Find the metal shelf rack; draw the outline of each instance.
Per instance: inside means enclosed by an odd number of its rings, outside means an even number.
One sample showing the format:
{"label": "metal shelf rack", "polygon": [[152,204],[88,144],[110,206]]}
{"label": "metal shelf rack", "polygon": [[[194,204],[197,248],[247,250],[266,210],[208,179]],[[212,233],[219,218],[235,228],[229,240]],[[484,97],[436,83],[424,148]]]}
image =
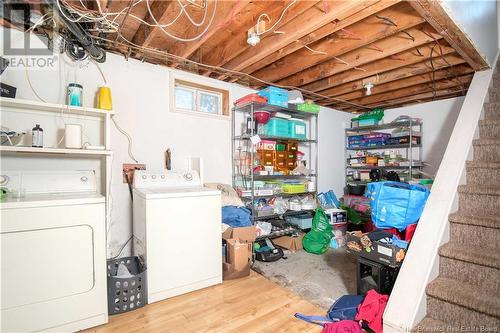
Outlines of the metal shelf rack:
{"label": "metal shelf rack", "polygon": [[[249,204],[252,212],[252,218],[254,222],[261,220],[275,219],[311,211],[312,210],[288,211],[282,215],[275,214],[268,216],[257,216],[257,212],[254,205],[255,201],[261,198],[270,198],[279,196],[288,197],[311,194],[316,195],[316,191],[293,194],[286,193],[262,196],[254,195],[255,186],[254,182],[260,180],[294,180],[301,179],[314,181],[317,190],[318,154],[318,115],[314,113],[310,113],[296,110],[292,108],[279,107],[274,105],[251,102],[246,104],[233,107],[232,112],[232,173],[233,187],[237,187],[242,182],[244,182],[247,190],[251,190],[251,195],[242,197],[242,199]],[[308,132],[308,138],[304,139],[259,135],[260,139],[266,140],[287,141],[293,141],[299,143],[299,150],[306,150],[305,159],[307,168],[315,171],[309,175],[258,175],[254,174],[253,169],[257,160],[255,146],[249,141],[253,136],[258,135],[254,126],[249,133],[245,133],[244,127],[247,117],[254,119],[254,112],[258,110],[265,110],[272,113],[277,112],[289,115],[293,118],[300,119],[305,122]],[[249,154],[250,164],[246,166],[242,165],[239,154],[244,150]]]}
{"label": "metal shelf rack", "polygon": [[[413,178],[415,170],[421,170],[423,167],[422,155],[423,139],[423,121],[416,119],[412,119],[404,121],[394,122],[385,124],[352,128],[345,128],[346,142],[346,157],[345,161],[346,165],[346,177],[347,175],[347,170],[370,170],[374,169],[393,170],[398,170],[399,172],[403,172],[407,171],[410,178]],[[347,159],[349,152],[355,151],[388,150],[392,149],[405,149],[405,156],[408,161],[408,165],[388,165],[384,166],[362,165],[351,166],[347,165]],[[378,145],[367,147],[352,148],[348,146],[348,137],[377,131],[392,130],[390,129],[405,128],[408,130],[409,138],[409,143],[405,144],[385,145]],[[420,141],[418,144],[413,143],[414,133],[416,127],[419,133]],[[354,185],[359,184],[367,184],[367,181],[352,181],[346,180],[346,183]],[[414,159],[416,153],[418,158]]]}

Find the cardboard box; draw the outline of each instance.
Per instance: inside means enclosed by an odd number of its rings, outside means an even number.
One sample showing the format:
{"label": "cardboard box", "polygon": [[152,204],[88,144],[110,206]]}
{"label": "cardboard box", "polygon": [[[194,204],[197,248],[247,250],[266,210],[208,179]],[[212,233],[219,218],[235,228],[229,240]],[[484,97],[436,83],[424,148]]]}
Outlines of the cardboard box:
{"label": "cardboard box", "polygon": [[298,251],[303,249],[302,242],[303,238],[303,234],[300,234],[298,237],[284,236],[279,237],[272,240],[273,243],[278,246],[285,249],[289,250],[293,252]]}
{"label": "cardboard box", "polygon": [[225,240],[234,239],[239,239],[241,243],[242,242],[254,242],[257,236],[256,226],[250,226],[248,227],[229,228],[222,234],[222,238]]}
{"label": "cardboard box", "polygon": [[237,239],[226,239],[227,245],[227,251],[226,262],[223,263],[223,279],[227,280],[239,278],[247,276],[250,274],[250,269],[252,257],[252,243],[241,242]]}
{"label": "cardboard box", "polygon": [[351,232],[347,232],[347,252],[391,267],[397,267],[401,265],[406,254],[405,250],[394,245],[382,243],[378,241],[371,242],[370,251],[368,251],[363,243],[367,243],[361,238],[368,234],[364,234],[360,231],[355,231]]}
{"label": "cardboard box", "polygon": [[229,228],[222,234],[222,238],[226,241],[227,247],[227,251],[226,260],[223,264],[223,279],[227,280],[239,278],[247,276],[250,274],[250,268],[252,260],[253,241],[255,241],[257,235],[255,226],[248,227]]}

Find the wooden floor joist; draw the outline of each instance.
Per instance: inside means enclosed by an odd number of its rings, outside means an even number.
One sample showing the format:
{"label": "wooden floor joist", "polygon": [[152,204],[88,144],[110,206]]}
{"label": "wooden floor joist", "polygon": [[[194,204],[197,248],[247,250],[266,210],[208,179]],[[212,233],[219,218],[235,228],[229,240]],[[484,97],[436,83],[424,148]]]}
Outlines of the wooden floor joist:
{"label": "wooden floor joist", "polygon": [[[457,92],[443,82],[453,81],[453,75],[460,75],[465,80],[464,87],[470,84],[471,72],[488,68],[488,63],[480,54],[469,37],[464,33],[438,0],[320,0],[234,1],[204,0],[205,6],[195,6],[188,1],[162,0],[135,1],[71,0],[65,4],[72,3],[80,8],[84,2],[94,14],[97,9],[96,1],[102,2],[101,8],[119,27],[120,33],[107,32],[99,35],[111,40],[102,45],[109,50],[151,63],[169,66],[229,82],[235,82],[254,88],[261,88],[268,84],[303,89],[306,97],[322,105],[334,105],[341,110],[358,111],[379,105],[387,108],[463,94],[464,88]],[[260,35],[260,43],[250,46],[247,42],[247,31],[256,25],[259,16],[271,30]],[[435,85],[446,86],[429,97],[429,75],[434,72]],[[363,84],[373,82],[372,96],[364,96]],[[103,24],[85,23],[94,35]],[[333,103],[333,98],[363,104],[363,108],[340,102]],[[182,42],[168,35],[191,40]],[[164,26],[155,26],[153,17]],[[111,14],[120,12],[124,13],[115,18]],[[403,96],[410,91],[414,96]],[[126,40],[131,40],[134,44],[127,44]],[[42,5],[29,3],[33,7]],[[385,100],[377,101],[382,96]]]}
{"label": "wooden floor joist", "polygon": [[[371,62],[391,56],[403,51],[423,45],[441,37],[437,34],[432,32],[423,33],[422,29],[433,29],[424,24],[424,25],[410,29],[407,32],[413,36],[411,40],[407,35],[402,33],[382,39],[377,44],[383,51],[372,48],[365,47],[346,53],[340,58],[343,62],[336,59],[326,61],[320,64],[277,82],[279,85],[290,86],[303,86],[307,84],[350,69],[357,69],[362,72],[366,70],[362,66]],[[427,33],[432,35],[428,37]]]}
{"label": "wooden floor joist", "polygon": [[473,69],[477,71],[486,69],[490,67],[486,60],[481,55],[477,50],[472,42],[453,20],[448,14],[442,6],[440,2],[433,0],[412,0],[408,2],[422,17],[426,19],[433,28],[466,60]]}
{"label": "wooden floor joist", "polygon": [[[243,69],[242,71],[246,73],[252,73],[259,70],[276,61],[294,52],[303,48],[307,45],[309,47],[313,47],[311,44],[322,39],[359,21],[364,19],[369,16],[377,13],[399,2],[399,0],[384,0],[376,3],[369,7],[367,7],[358,12],[339,21],[333,21],[312,32],[296,41],[289,44],[277,51],[271,54]],[[232,79],[230,82],[234,82]]]}
{"label": "wooden floor joist", "polygon": [[[273,34],[263,40],[247,52],[240,55],[223,64],[225,68],[238,71],[271,54],[292,43],[308,34],[333,21],[341,20],[377,2],[374,0],[363,0],[359,1],[328,1],[327,12],[323,13],[316,8],[312,8],[299,17],[289,22],[280,28],[281,34]],[[228,49],[225,54],[233,54],[234,50]]]}
{"label": "wooden floor joist", "polygon": [[[407,4],[403,2],[380,12],[350,26],[348,32],[339,31],[315,43],[310,44],[310,49],[303,48],[275,62],[260,70],[253,73],[253,75],[262,79],[269,81],[276,81],[302,71],[329,60],[333,59],[334,62],[339,62],[335,58],[343,59],[344,54],[362,47],[370,47],[372,43],[377,43],[381,40],[405,30],[410,29],[425,22],[421,17],[417,15]],[[390,25],[377,17],[390,17],[395,21],[397,16],[397,26]]]}
{"label": "wooden floor joist", "polygon": [[421,62],[401,67],[374,75],[370,75],[358,80],[340,85],[320,92],[320,93],[328,96],[341,98],[347,94],[362,90],[364,89],[363,85],[369,82],[375,85],[373,91],[377,91],[379,86],[393,81],[408,78],[426,73],[431,72],[434,64],[434,70],[437,70],[465,63],[465,60],[456,54],[449,54],[442,57],[436,57],[431,61],[426,59]]}
{"label": "wooden floor joist", "polygon": [[[428,83],[434,80],[437,81],[473,73],[473,69],[467,64],[449,67],[435,71],[433,76],[432,69],[423,74],[415,75],[386,83],[384,84],[376,84],[371,90],[371,96],[375,96],[379,94],[395,91],[396,92],[404,88],[416,85]],[[350,101],[365,97],[365,88],[351,93],[335,96],[337,98]]]}
{"label": "wooden floor joist", "polygon": [[[429,59],[434,42],[397,53],[392,56],[363,65],[363,71],[352,69],[324,78],[303,86],[304,89],[329,95],[337,86],[366,78],[392,70],[406,67]],[[454,53],[454,49],[450,47],[442,47],[443,55]]]}
{"label": "wooden floor joist", "polygon": [[452,78],[446,78],[433,82],[428,82],[409,86],[393,91],[362,97],[350,100],[350,102],[365,105],[378,105],[378,103],[385,103],[389,99],[395,100],[399,98],[415,95],[422,92],[429,92],[464,86],[466,82],[468,83],[472,78],[472,74],[467,74],[456,78],[452,76]]}

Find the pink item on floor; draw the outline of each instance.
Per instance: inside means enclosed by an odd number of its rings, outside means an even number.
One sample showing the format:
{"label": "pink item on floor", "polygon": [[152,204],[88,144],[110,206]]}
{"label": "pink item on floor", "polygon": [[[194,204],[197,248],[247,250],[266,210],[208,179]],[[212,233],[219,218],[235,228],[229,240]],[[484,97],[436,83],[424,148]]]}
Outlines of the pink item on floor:
{"label": "pink item on floor", "polygon": [[369,328],[373,330],[376,333],[382,333],[383,331],[382,316],[386,306],[388,299],[388,295],[382,295],[378,293],[373,289],[368,291],[362,303],[358,307],[358,312],[355,318],[357,320],[362,320],[367,323]]}
{"label": "pink item on floor", "polygon": [[362,333],[362,331],[359,323],[355,321],[349,320],[342,320],[342,321],[330,323],[325,324],[323,329],[320,333]]}

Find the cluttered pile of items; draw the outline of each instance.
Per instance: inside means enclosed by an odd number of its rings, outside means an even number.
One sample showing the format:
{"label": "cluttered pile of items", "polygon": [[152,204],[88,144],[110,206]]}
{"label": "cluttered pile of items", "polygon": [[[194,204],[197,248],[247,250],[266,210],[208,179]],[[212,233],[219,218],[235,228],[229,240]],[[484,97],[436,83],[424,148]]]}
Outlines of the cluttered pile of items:
{"label": "cluttered pile of items", "polygon": [[[383,331],[382,316],[401,264],[404,258],[419,219],[429,195],[429,189],[420,185],[413,185],[397,182],[379,182],[368,185],[366,197],[369,201],[371,215],[375,229],[368,232],[357,231],[347,232],[347,247],[349,252],[357,257],[357,295],[345,295],[336,300],[328,311],[326,316],[311,316],[298,313],[294,317],[323,327],[322,333],[337,332],[344,332],[357,333],[367,329],[377,333]],[[304,237],[304,246],[308,237],[309,233]],[[357,202],[352,206],[364,203]]]}

